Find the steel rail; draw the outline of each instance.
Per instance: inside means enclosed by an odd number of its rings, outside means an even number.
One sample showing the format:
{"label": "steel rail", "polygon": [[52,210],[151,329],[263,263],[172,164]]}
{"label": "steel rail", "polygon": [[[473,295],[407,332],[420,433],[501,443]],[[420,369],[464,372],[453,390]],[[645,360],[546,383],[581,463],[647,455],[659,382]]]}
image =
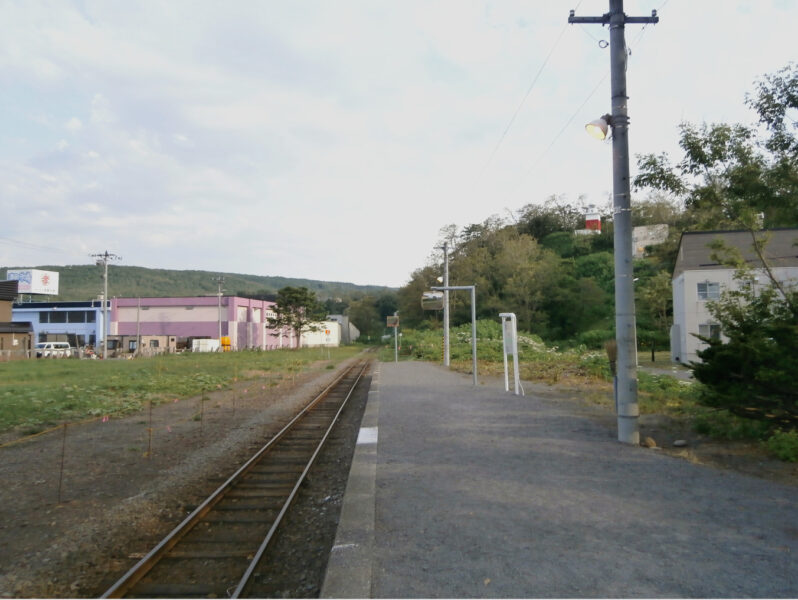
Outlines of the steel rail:
{"label": "steel rail", "polygon": [[368,366],[368,362],[364,362],[360,371],[351,386],[347,394],[304,469],[276,518],[270,529],[253,558],[235,590],[230,597],[234,599],[240,598],[254,571],[266,550],[268,545],[293,501],[307,474],[313,465],[317,456],[324,445],[333,428],[339,419],[340,415],[354,391]]}
{"label": "steel rail", "polygon": [[[195,527],[239,480],[251,470],[263,457],[270,450],[305,416],[317,405],[346,377],[360,365],[362,368],[350,390],[347,399],[359,381],[368,364],[366,361],[358,365],[353,365],[345,370],[325,388],[261,448],[180,523],[106,591],[100,598],[121,598],[135,586],[185,535]],[[335,418],[337,420],[340,409]]]}

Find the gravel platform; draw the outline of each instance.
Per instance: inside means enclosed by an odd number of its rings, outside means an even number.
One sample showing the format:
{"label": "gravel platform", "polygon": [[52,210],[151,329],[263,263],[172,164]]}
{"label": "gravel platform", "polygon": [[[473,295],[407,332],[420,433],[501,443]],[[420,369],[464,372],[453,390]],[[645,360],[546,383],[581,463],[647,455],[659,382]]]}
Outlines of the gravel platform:
{"label": "gravel platform", "polygon": [[798,597],[798,505],[795,487],[691,463],[649,449],[620,444],[613,433],[571,404],[529,390],[526,398],[509,394],[495,384],[471,386],[471,378],[425,362],[381,363],[371,391],[364,426],[373,400],[377,401],[376,429],[358,446],[322,593],[322,597]]}

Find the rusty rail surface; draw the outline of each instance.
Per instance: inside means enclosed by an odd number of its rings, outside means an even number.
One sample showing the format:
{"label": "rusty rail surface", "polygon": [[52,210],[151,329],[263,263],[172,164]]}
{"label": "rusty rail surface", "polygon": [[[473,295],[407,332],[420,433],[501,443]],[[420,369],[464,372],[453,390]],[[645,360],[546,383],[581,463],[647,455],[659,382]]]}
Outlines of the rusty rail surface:
{"label": "rusty rail surface", "polygon": [[256,567],[347,402],[369,366],[370,361],[364,360],[347,369],[320,393],[148,553],[103,594],[101,598],[142,597],[241,597]]}

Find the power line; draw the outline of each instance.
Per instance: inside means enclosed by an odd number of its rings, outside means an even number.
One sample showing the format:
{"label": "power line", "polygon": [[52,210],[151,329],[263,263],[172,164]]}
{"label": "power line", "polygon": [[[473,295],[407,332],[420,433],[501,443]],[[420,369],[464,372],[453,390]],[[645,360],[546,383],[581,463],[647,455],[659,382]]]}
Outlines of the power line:
{"label": "power line", "polygon": [[[516,190],[520,188],[526,180],[527,176],[532,172],[548,153],[568,127],[578,115],[582,109],[598,90],[601,85],[611,73],[608,68],[602,77],[567,121],[554,137],[546,148],[537,158],[527,170],[524,175]],[[633,41],[632,45],[636,44],[642,39],[643,35],[649,24],[645,23]],[[669,0],[665,0],[657,11],[657,12],[668,3]],[[592,35],[590,37],[594,39]]]}
{"label": "power line", "polygon": [[[498,150],[501,145],[523,106],[536,84],[553,53],[569,25],[566,23],[555,41],[548,54],[541,65],[533,80],[500,137],[483,169],[483,173],[489,167]],[[581,4],[582,0],[579,0],[576,9]]]}

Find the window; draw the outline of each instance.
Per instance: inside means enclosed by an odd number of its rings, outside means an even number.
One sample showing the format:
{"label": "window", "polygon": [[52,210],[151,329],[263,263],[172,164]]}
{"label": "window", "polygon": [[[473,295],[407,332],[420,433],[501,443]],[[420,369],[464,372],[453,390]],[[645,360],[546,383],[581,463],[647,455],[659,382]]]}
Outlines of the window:
{"label": "window", "polygon": [[711,282],[708,281],[704,282],[697,283],[698,300],[715,300],[720,298],[720,284],[716,282]]}
{"label": "window", "polygon": [[69,323],[85,323],[85,311],[69,311],[67,314],[67,319]]}
{"label": "window", "polygon": [[158,348],[159,346],[159,340],[155,339],[151,339],[150,341],[149,339],[149,347],[152,348]]}
{"label": "window", "polygon": [[92,310],[93,311],[87,311],[86,314],[86,322],[89,323],[95,323],[96,321],[96,312]]}
{"label": "window", "polygon": [[129,352],[134,352],[136,349],[137,345],[137,341],[135,340],[129,340],[128,343],[128,348]]}
{"label": "window", "polygon": [[67,323],[67,313],[62,311],[52,311],[49,316],[49,323]]}
{"label": "window", "polygon": [[708,324],[699,324],[699,334],[701,337],[708,338],[714,340],[720,340],[721,329],[719,324],[706,323]]}
{"label": "window", "polygon": [[118,348],[118,340],[113,339],[109,339],[106,341],[107,349],[110,350],[114,350]]}
{"label": "window", "polygon": [[49,312],[47,311],[40,311],[39,316],[39,322],[42,323],[48,323],[49,321]]}

